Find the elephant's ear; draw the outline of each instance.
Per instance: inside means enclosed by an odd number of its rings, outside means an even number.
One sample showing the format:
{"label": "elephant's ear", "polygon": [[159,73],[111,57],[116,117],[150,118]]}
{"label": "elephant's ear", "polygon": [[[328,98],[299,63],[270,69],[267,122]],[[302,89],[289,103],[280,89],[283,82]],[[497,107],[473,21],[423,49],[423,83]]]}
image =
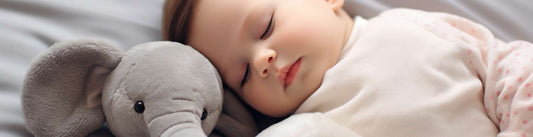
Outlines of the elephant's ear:
{"label": "elephant's ear", "polygon": [[103,125],[105,118],[101,103],[101,93],[106,78],[110,71],[114,69],[118,64],[122,56],[122,52],[114,47],[100,41],[78,40],[54,44],[51,48],[34,59],[24,82],[22,100],[23,108],[27,129],[37,136],[86,136]]}

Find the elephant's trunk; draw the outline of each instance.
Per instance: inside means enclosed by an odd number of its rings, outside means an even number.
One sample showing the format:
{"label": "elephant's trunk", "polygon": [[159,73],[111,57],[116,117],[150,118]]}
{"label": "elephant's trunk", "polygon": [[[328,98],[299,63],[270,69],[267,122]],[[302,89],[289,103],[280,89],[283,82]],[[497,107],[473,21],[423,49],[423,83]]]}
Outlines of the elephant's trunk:
{"label": "elephant's trunk", "polygon": [[201,121],[197,116],[192,113],[188,112],[177,112],[179,113],[174,113],[162,115],[155,118],[152,121],[148,122],[148,128],[152,137],[205,137],[207,136],[204,132],[201,126]]}
{"label": "elephant's trunk", "polygon": [[161,137],[206,137],[206,135],[203,131],[201,127],[185,127],[181,128],[178,126],[173,126],[178,128],[174,128],[172,127],[164,131],[161,135]]}

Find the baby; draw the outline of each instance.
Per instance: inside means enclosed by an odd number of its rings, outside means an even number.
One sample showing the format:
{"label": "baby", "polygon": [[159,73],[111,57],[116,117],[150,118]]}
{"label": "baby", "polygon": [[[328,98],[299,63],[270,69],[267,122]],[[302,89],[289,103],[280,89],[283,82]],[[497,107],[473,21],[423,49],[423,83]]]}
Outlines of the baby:
{"label": "baby", "polygon": [[270,116],[278,117],[294,114],[312,112],[321,112],[339,124],[346,126],[362,136],[478,136],[482,137],[495,136],[533,136],[533,75],[533,45],[527,42],[519,41],[505,43],[495,38],[485,27],[460,17],[448,14],[405,9],[397,9],[386,11],[378,16],[368,20],[358,17],[352,18],[342,8],[344,0],[168,0],[165,6],[163,21],[163,34],[165,40],[176,41],[190,45],[201,52],[215,65],[222,77],[225,87],[232,89],[247,103],[258,111]]}

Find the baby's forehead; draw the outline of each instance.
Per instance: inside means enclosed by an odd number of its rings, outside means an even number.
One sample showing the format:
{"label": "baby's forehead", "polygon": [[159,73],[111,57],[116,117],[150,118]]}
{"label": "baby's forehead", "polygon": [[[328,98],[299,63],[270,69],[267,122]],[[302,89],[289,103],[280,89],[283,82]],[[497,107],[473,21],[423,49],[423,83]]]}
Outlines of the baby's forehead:
{"label": "baby's forehead", "polygon": [[[190,33],[190,37],[191,41],[196,41],[193,39],[198,38],[203,41],[212,40],[216,41],[216,43],[212,43],[210,44],[229,43],[234,43],[229,41],[230,37],[237,37],[236,35],[242,30],[244,25],[244,21],[248,15],[250,8],[240,8],[245,6],[248,4],[246,2],[238,3],[234,3],[218,0],[200,0],[196,6],[193,16],[190,21],[191,24],[189,29]],[[226,0],[229,1],[244,1],[242,0]]]}

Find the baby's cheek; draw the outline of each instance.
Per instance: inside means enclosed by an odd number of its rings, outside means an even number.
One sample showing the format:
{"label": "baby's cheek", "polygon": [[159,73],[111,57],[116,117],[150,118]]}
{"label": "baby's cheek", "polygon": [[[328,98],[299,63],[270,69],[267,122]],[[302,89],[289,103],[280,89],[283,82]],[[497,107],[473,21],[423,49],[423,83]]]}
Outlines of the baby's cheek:
{"label": "baby's cheek", "polygon": [[306,45],[305,43],[313,40],[319,37],[315,34],[318,33],[316,29],[313,29],[312,25],[308,24],[299,24],[293,23],[295,24],[288,24],[288,26],[279,31],[279,37],[281,42],[282,40],[285,44],[282,45],[290,46],[294,46],[298,47]]}

